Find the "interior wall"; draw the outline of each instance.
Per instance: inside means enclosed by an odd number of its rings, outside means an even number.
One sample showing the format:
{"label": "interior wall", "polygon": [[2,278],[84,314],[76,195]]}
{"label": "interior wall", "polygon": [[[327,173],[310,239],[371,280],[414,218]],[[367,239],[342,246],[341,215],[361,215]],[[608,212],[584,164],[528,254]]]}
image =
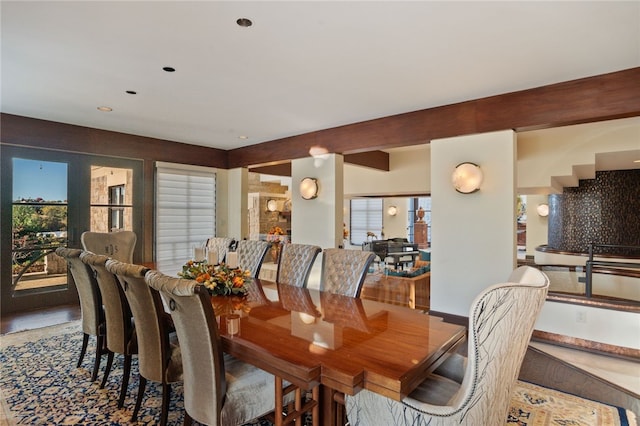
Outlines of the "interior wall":
{"label": "interior wall", "polygon": [[597,308],[581,305],[551,302],[547,301],[544,305],[535,326],[536,330],[548,332],[611,345],[640,350],[640,315],[636,313]]}
{"label": "interior wall", "polygon": [[227,184],[228,186],[226,212],[228,227],[228,233],[226,236],[237,239],[241,239],[248,238],[249,233],[248,214],[248,169],[244,168],[228,169],[228,177]]}
{"label": "interior wall", "polygon": [[[558,182],[554,182],[553,176],[572,176],[590,169],[592,175],[584,178],[594,178],[596,154],[602,152],[622,152],[640,149],[640,117],[629,118],[524,132],[518,134],[518,186],[520,194],[549,194],[562,192],[562,185]],[[577,177],[562,180],[578,185]]]}
{"label": "interior wall", "polygon": [[410,195],[430,193],[430,182],[429,165],[431,161],[430,154],[430,146],[426,144],[413,146],[404,150],[393,150],[390,154],[389,165],[390,171],[383,171],[345,163],[344,170],[344,191],[346,198],[350,197],[380,195],[384,196],[409,194]]}
{"label": "interior wall", "polygon": [[[514,214],[516,202],[515,184],[516,166],[516,137],[512,130],[436,140],[431,142],[432,253],[431,258],[431,308],[435,311],[467,316],[473,299],[485,288],[496,283],[504,282],[516,265],[516,219]],[[452,186],[451,175],[457,164],[466,161],[478,164],[483,172],[484,178],[480,190],[471,194],[459,194]]]}
{"label": "interior wall", "polygon": [[548,241],[548,217],[541,217],[537,212],[537,206],[544,203],[548,205],[548,196],[544,195],[527,195],[527,211],[526,234],[526,256],[534,256],[535,252],[535,248],[541,245],[546,245]]}
{"label": "interior wall", "polygon": [[229,202],[229,171],[224,169],[216,169],[216,236],[221,237],[230,237],[229,228],[229,219],[230,215],[227,209]]}
{"label": "interior wall", "polygon": [[[331,248],[336,248],[343,245],[343,203],[344,197],[343,186],[343,156],[338,154],[331,154],[318,158],[307,158],[292,160],[292,218],[291,222],[292,236],[292,243],[319,245],[322,249]],[[306,200],[301,197],[298,190],[299,183],[305,177],[312,177],[318,180],[318,195],[316,199]],[[318,288],[320,280],[321,264],[322,255],[318,255],[307,284],[309,288]]]}
{"label": "interior wall", "polygon": [[[408,238],[408,215],[409,197],[386,197],[383,201],[383,228],[384,226],[385,239],[394,238]],[[388,210],[390,206],[395,206],[397,211],[396,215],[394,216],[389,215]]]}

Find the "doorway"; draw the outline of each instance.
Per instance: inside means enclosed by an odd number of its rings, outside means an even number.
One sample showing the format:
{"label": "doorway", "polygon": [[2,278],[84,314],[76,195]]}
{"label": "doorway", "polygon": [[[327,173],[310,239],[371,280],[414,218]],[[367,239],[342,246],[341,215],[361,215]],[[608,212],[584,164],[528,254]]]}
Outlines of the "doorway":
{"label": "doorway", "polygon": [[[1,157],[2,173],[1,198],[2,202],[1,225],[1,306],[3,314],[54,306],[78,303],[77,291],[65,261],[54,253],[57,247],[81,248],[80,237],[83,231],[110,232],[129,230],[141,234],[142,161],[17,147],[2,145]],[[140,259],[141,247],[139,242],[133,258]]]}

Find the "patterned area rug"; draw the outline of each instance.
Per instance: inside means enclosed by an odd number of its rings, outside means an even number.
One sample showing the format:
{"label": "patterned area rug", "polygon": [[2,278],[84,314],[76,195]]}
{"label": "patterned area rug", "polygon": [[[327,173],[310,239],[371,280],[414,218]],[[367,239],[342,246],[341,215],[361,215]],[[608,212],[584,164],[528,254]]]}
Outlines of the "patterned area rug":
{"label": "patterned area rug", "polygon": [[[49,425],[110,425],[131,424],[130,419],[138,388],[137,367],[134,362],[125,408],[120,409],[116,407],[122,373],[122,359],[117,356],[108,381],[104,389],[99,389],[99,382],[90,382],[94,350],[90,343],[82,368],[75,368],[82,338],[79,321],[61,325],[0,336],[0,387],[4,417],[0,417],[0,424]],[[636,426],[633,414],[617,408],[519,381],[506,424],[528,426],[551,425],[605,425]],[[138,425],[154,425],[159,417],[161,402],[160,387],[153,383],[147,383],[147,392],[139,416]],[[170,425],[181,425],[183,419],[182,384],[173,384],[172,389],[172,399],[169,421]],[[262,419],[250,426],[268,426],[272,424]]]}
{"label": "patterned area rug", "polygon": [[519,381],[511,401],[507,424],[511,425],[534,426],[559,425],[574,426],[603,426],[607,425],[614,426],[636,426],[635,417],[633,413],[624,409],[585,399],[551,389],[542,387],[525,382]]}

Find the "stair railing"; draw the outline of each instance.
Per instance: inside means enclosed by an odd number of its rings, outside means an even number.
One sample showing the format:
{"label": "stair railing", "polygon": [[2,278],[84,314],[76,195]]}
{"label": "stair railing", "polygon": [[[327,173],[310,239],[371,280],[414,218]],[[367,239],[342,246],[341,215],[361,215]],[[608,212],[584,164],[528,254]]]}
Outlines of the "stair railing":
{"label": "stair railing", "polygon": [[640,277],[640,263],[609,261],[594,260],[594,247],[620,249],[640,251],[640,247],[623,245],[601,244],[589,243],[589,258],[586,262],[585,267],[585,295],[588,299],[592,297],[592,275],[595,267],[596,272],[603,267],[609,267],[609,271],[613,271],[618,275],[635,276]]}

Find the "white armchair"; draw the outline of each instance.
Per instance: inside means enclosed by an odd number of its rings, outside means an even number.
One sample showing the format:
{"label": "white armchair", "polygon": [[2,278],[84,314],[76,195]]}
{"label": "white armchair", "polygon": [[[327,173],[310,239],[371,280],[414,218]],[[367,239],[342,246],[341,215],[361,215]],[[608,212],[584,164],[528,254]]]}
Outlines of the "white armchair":
{"label": "white armchair", "polygon": [[525,267],[510,278],[523,281],[518,283],[513,282],[495,285],[484,290],[472,303],[469,316],[468,361],[457,365],[465,367],[462,383],[434,373],[408,396],[401,401],[392,400],[371,391],[363,390],[353,396],[346,396],[347,415],[351,426],[396,425],[459,425],[484,426],[505,425],[510,399],[535,322],[546,297],[549,281],[546,275],[535,268]]}

